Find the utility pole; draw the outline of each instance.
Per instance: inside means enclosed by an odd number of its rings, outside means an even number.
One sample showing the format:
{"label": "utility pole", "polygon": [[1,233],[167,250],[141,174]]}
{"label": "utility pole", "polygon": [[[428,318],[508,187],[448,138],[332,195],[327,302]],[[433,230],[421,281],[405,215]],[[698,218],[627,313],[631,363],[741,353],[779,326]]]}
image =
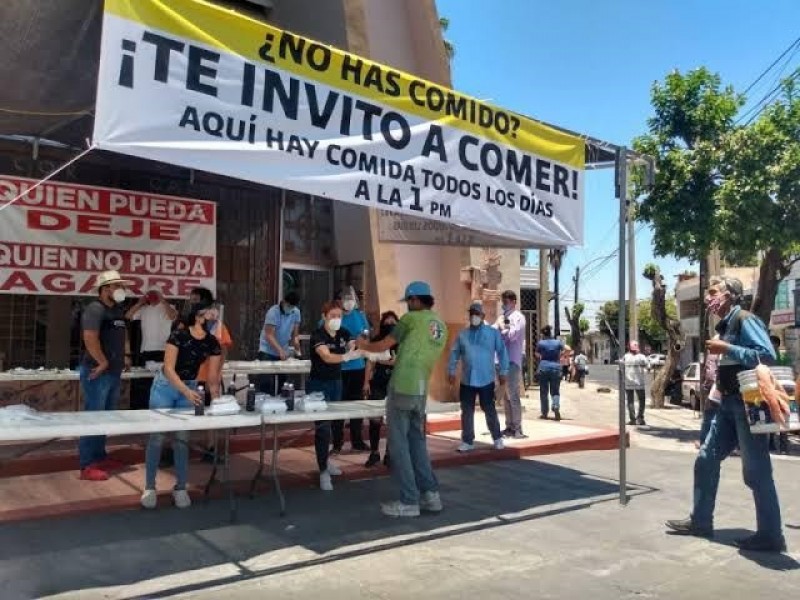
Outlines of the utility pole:
{"label": "utility pole", "polygon": [[[616,194],[619,200],[619,240],[618,253],[619,257],[618,272],[618,300],[620,307],[620,316],[618,320],[618,333],[619,359],[623,357],[625,344],[624,310],[625,290],[625,268],[626,256],[625,252],[626,234],[625,223],[628,211],[627,202],[627,148],[619,147],[616,152],[615,173]],[[627,439],[625,414],[626,408],[624,362],[620,362],[618,376],[619,478],[619,503],[625,506],[628,502],[627,487],[627,456],[626,451]]]}
{"label": "utility pole", "polygon": [[554,248],[552,255],[554,260],[553,264],[554,268],[554,321],[555,337],[557,340],[560,336],[560,300],[559,296],[560,292],[559,281],[560,261],[560,250]]}
{"label": "utility pole", "polygon": [[573,279],[574,287],[574,304],[578,304],[579,292],[579,283],[580,267],[576,265],[575,275]]}
{"label": "utility pole", "polygon": [[628,290],[630,311],[629,332],[629,340],[638,340],[638,318],[637,301],[636,280],[637,274],[636,269],[634,229],[632,202],[628,207],[627,212],[628,244]]}

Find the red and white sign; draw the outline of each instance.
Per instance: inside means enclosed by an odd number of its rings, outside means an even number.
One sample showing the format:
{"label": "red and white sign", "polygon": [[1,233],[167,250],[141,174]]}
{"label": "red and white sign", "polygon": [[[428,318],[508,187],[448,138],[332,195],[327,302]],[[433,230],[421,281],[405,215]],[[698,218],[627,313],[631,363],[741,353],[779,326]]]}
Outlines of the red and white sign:
{"label": "red and white sign", "polygon": [[[194,286],[204,286],[214,291],[216,278],[216,203],[206,201],[51,181],[31,190],[36,180],[0,174],[0,294],[94,295],[94,277],[104,270],[117,270],[134,283],[130,287],[132,294],[140,295],[153,288],[160,289],[166,297],[186,297]],[[20,193],[25,194],[12,205],[5,205]]]}

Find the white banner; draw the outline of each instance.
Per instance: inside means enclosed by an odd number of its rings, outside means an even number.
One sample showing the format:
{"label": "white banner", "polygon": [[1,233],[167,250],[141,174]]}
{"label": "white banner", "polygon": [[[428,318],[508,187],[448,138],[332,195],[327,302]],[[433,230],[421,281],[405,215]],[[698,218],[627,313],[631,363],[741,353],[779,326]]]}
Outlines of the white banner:
{"label": "white banner", "polygon": [[504,238],[509,246],[569,246],[583,243],[583,143],[580,139],[410,75],[284,31],[199,0],[172,0],[169,4],[156,0],[106,0],[93,142],[101,148],[436,221]]}
{"label": "white banner", "polygon": [[[167,297],[187,297],[192,287],[203,286],[214,291],[216,282],[216,206],[213,202],[51,181],[31,190],[36,180],[0,174],[0,294],[92,295],[95,276],[104,270],[117,270],[133,282],[129,290],[139,296],[151,289],[159,289]],[[12,205],[4,206],[21,192],[23,196]]]}

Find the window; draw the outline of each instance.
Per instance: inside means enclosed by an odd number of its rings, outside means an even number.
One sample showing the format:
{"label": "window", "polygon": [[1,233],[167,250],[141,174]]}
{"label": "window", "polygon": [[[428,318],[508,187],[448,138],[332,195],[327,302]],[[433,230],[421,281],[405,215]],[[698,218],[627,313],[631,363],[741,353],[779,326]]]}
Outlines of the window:
{"label": "window", "polygon": [[[44,296],[24,295],[0,295],[0,356],[0,362],[4,369],[17,367],[36,368],[46,365],[47,324],[48,320],[48,298]],[[57,365],[63,367],[67,365]]]}
{"label": "window", "polygon": [[784,280],[779,283],[776,292],[775,301],[774,310],[784,310],[790,308],[789,297],[789,280]]}

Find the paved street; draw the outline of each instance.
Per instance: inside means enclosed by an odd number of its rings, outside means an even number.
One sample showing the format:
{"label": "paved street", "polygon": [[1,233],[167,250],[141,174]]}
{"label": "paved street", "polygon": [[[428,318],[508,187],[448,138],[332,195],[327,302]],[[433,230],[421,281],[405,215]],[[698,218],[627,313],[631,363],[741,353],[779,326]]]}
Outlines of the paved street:
{"label": "paved street", "polygon": [[290,494],[290,516],[279,519],[269,498],[243,502],[240,522],[230,526],[221,502],[184,511],[130,512],[5,526],[0,533],[0,576],[4,598],[195,598],[199,599],[272,597],[286,599],[423,598],[650,598],[752,598],[767,592],[774,598],[800,590],[800,504],[789,501],[800,492],[797,463],[785,461],[776,464],[776,475],[785,508],[786,533],[793,555],[742,555],[730,544],[755,526],[751,497],[742,484],[736,459],[723,471],[715,542],[665,535],[662,521],[687,514],[693,458],[689,454],[633,448],[630,457],[630,504],[624,508],[617,503],[616,453],[592,452],[472,466],[439,471],[446,511],[439,515],[399,521],[380,516],[375,501],[391,496],[391,483],[385,479],[343,484],[328,496],[312,489]]}
{"label": "paved street", "polygon": [[[775,597],[800,590],[800,504],[792,500],[800,495],[800,458],[780,457],[774,462],[791,554],[782,556],[741,554],[731,543],[754,528],[752,497],[742,483],[739,459],[732,457],[724,467],[717,512],[717,538],[713,541],[665,535],[662,521],[688,514],[697,421],[690,410],[675,408],[648,412],[649,427],[631,431],[632,447],[628,453],[629,505],[618,503],[617,452],[587,452],[439,470],[445,510],[442,514],[400,521],[381,517],[376,502],[393,496],[388,478],[340,484],[331,495],[312,489],[289,491],[289,516],[280,519],[271,497],[242,501],[239,523],[229,524],[224,501],[183,511],[165,509],[150,513],[138,511],[7,525],[0,532],[0,580],[3,600],[17,598],[251,598],[264,595],[283,599],[426,598],[662,598],[749,598],[767,592]],[[564,386],[564,417],[577,423],[616,424],[616,395]],[[538,390],[531,390],[526,401],[528,415],[538,404]]]}

